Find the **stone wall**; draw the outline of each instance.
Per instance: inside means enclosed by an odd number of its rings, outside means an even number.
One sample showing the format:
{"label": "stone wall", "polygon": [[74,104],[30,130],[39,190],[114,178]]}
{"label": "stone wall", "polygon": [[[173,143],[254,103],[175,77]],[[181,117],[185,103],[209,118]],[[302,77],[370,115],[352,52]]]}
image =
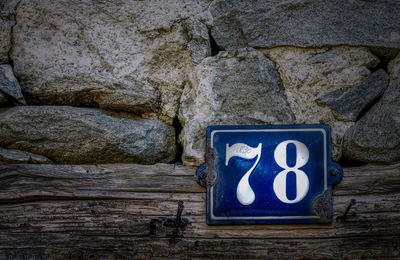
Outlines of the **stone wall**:
{"label": "stone wall", "polygon": [[198,165],[204,162],[206,125],[220,124],[329,124],[332,128],[333,159],[345,163],[391,163],[400,161],[400,2],[396,0],[377,1],[301,0],[274,1],[170,0],[161,1],[25,0],[0,0],[0,163],[105,163],[128,162],[145,164],[182,162],[187,165]]}

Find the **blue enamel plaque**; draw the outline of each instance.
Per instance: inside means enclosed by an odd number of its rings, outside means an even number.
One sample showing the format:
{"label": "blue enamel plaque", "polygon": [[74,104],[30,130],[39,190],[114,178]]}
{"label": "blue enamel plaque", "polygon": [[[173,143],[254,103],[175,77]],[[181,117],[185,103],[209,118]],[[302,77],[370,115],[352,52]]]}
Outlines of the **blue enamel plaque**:
{"label": "blue enamel plaque", "polygon": [[339,165],[331,161],[330,130],[329,125],[292,125],[290,126],[211,126],[207,128],[207,143],[206,164],[199,167],[196,173],[199,182],[207,185],[207,224],[265,224],[330,223],[332,219],[332,185],[339,182],[342,177],[342,170]]}

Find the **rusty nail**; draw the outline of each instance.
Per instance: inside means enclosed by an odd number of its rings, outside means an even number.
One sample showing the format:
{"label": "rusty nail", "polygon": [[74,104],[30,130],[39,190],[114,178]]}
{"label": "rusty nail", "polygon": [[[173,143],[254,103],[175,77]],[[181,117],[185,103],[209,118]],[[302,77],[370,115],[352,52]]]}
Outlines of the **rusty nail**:
{"label": "rusty nail", "polygon": [[184,209],[184,203],[181,199],[179,202],[178,200],[178,206],[176,218],[175,222],[175,226],[178,227],[180,225],[181,221],[181,216]]}
{"label": "rusty nail", "polygon": [[345,220],[348,213],[351,207],[356,204],[356,200],[355,199],[351,199],[342,217],[340,218],[344,221]]}
{"label": "rusty nail", "polygon": [[330,175],[335,176],[337,176],[339,174],[339,170],[336,168],[331,168],[330,171]]}

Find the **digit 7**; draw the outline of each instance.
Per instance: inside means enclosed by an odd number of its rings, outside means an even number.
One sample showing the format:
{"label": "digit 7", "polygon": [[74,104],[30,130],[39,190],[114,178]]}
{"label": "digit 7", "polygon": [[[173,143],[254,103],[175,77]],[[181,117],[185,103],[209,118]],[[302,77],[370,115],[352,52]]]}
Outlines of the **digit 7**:
{"label": "digit 7", "polygon": [[253,165],[246,173],[241,179],[237,187],[236,192],[237,197],[239,201],[242,205],[249,205],[253,203],[255,199],[255,194],[250,185],[248,180],[250,175],[253,171],[259,162],[261,155],[261,150],[262,146],[261,142],[256,148],[251,147],[246,144],[242,143],[236,143],[231,146],[228,144],[226,144],[226,157],[225,164],[227,167],[231,158],[236,156],[245,159],[252,159],[258,157]]}

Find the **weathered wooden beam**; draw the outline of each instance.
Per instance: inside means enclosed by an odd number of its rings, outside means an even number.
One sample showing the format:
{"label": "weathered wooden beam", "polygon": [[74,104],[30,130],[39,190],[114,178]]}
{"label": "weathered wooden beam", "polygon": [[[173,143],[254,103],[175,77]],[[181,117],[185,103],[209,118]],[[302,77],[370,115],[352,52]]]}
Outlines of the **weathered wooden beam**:
{"label": "weathered wooden beam", "polygon": [[[187,259],[222,258],[246,258],[250,259],[275,258],[318,258],[323,259],[336,258],[389,258],[396,259],[400,257],[400,164],[384,166],[367,166],[344,169],[343,181],[334,188],[334,223],[326,225],[280,225],[206,226],[205,221],[205,189],[195,183],[194,168],[175,165],[160,164],[149,166],[126,164],[112,165],[83,166],[49,165],[0,165],[0,259],[26,259],[100,258],[104,259],[179,258]],[[178,228],[168,225],[175,219],[179,200],[184,202],[183,218],[188,222]],[[352,199],[357,200],[344,221],[339,219]]]}

